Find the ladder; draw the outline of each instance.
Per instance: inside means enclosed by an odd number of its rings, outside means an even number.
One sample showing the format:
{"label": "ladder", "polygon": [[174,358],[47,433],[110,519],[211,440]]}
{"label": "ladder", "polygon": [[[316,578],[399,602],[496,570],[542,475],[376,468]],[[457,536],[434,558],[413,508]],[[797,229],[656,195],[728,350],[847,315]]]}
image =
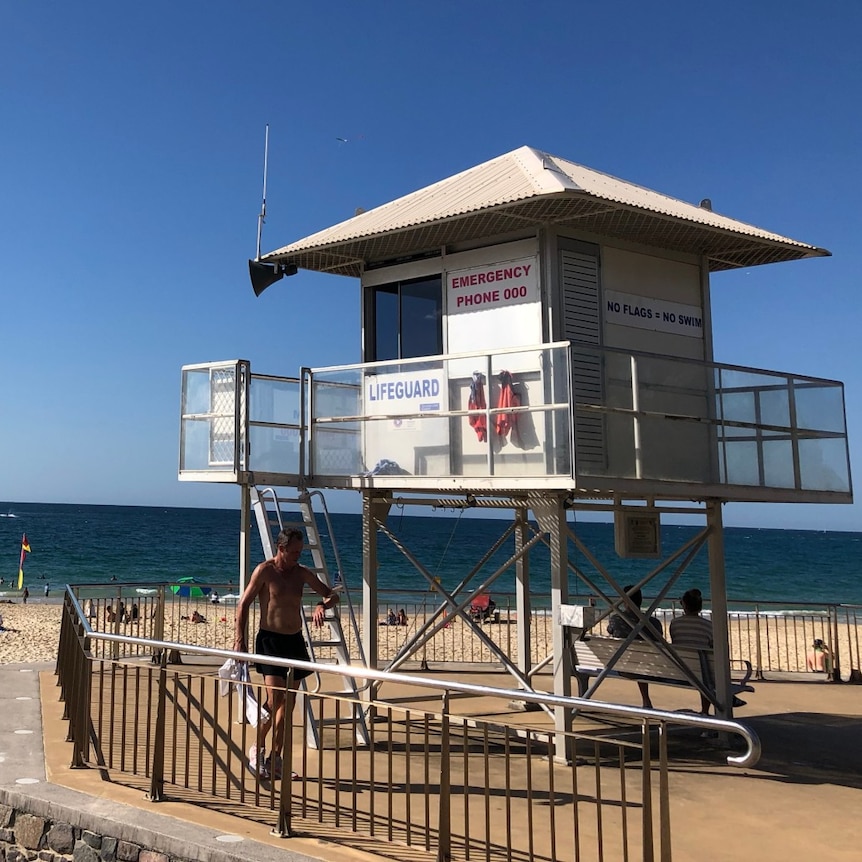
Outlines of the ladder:
{"label": "ladder", "polygon": [[[302,491],[296,496],[279,496],[275,489],[250,486],[251,505],[266,558],[274,557],[277,549],[273,530],[276,526],[279,531],[297,522],[285,519],[285,510],[295,506],[300,514],[313,564],[307,567],[324,583],[338,592],[341,605],[346,605],[354,642],[359,648],[361,666],[366,666],[356,615],[343,574],[329,514],[324,497],[320,491]],[[364,709],[356,679],[347,675],[334,677],[342,680],[342,688],[323,692],[320,688],[320,676],[317,674],[318,686],[311,692],[307,685],[308,677],[300,682],[301,688],[306,694],[335,695],[342,699],[336,702],[335,716],[322,717],[324,699],[304,696],[307,719],[306,742],[309,748],[320,749],[321,734],[324,727],[346,725],[353,726],[358,744],[368,745],[368,732]],[[337,607],[327,611],[323,628],[313,627],[311,613],[303,605],[303,628],[311,660],[319,663],[321,653],[326,652],[335,659],[334,663],[349,666],[351,662],[340,614]],[[334,583],[331,577],[313,504],[313,497],[319,498],[337,570]],[[315,716],[314,703],[322,713]]]}

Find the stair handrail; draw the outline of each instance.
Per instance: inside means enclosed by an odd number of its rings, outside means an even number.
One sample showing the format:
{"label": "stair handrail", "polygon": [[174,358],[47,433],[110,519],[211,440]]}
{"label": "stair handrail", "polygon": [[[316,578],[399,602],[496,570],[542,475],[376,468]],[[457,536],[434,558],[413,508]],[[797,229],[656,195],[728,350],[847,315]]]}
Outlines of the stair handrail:
{"label": "stair handrail", "polygon": [[[302,491],[308,500],[313,513],[315,508],[311,504],[311,497],[319,497],[321,502],[321,509],[326,525],[336,567],[336,576],[331,586],[336,589],[336,584],[340,584],[341,588],[339,592],[346,598],[348,609],[350,624],[358,651],[361,664],[367,668],[367,663],[354,607],[344,571],[342,567],[341,560],[330,516],[324,495],[320,490]],[[321,555],[323,550],[321,546]]]}

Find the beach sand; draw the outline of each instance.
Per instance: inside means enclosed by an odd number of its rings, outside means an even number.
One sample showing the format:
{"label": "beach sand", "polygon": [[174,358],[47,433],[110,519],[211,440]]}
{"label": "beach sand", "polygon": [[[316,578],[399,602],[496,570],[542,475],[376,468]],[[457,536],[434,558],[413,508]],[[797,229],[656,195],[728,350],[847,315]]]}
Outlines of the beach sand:
{"label": "beach sand", "polygon": [[[747,660],[765,672],[805,672],[807,655],[813,638],[821,638],[834,649],[837,644],[843,678],[847,680],[851,668],[860,666],[859,651],[862,640],[862,628],[854,618],[841,621],[837,631],[830,632],[824,617],[792,615],[761,615],[731,619],[730,625],[730,645],[735,673],[741,669],[740,661]],[[92,626],[127,635],[225,649],[233,649],[235,617],[235,606],[231,604],[212,604],[205,600],[184,599],[167,603],[162,633],[158,631],[154,600],[142,598],[137,619],[122,623],[107,621],[105,600],[97,602]],[[55,661],[57,655],[62,607],[61,602],[31,601],[25,605],[19,601],[0,604],[5,630],[0,633],[0,664]],[[439,631],[431,641],[413,656],[413,661],[470,663],[495,661],[487,647],[462,621],[454,620]],[[395,656],[402,645],[415,635],[423,618],[421,613],[412,615],[407,627],[378,626],[380,660],[385,661]],[[530,640],[533,666],[543,660],[551,650],[553,627],[551,617],[545,613],[534,616]],[[515,620],[501,619],[500,623],[485,623],[481,631],[513,659],[517,654],[517,628]],[[354,637],[347,625],[345,613],[342,617],[352,656],[359,656]],[[257,630],[256,605],[249,622],[251,632]],[[191,618],[196,609],[207,621],[195,624]],[[332,661],[335,657],[325,653],[318,656],[321,661]]]}
{"label": "beach sand", "polygon": [[0,664],[56,661],[62,610],[62,604],[36,603],[32,601],[26,604],[17,601],[9,603],[0,603],[0,614],[3,618],[4,631],[0,631]]}

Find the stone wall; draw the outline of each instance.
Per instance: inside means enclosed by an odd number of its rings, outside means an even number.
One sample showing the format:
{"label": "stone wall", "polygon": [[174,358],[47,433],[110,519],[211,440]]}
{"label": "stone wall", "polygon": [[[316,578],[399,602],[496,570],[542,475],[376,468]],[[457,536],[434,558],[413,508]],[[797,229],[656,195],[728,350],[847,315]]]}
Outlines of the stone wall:
{"label": "stone wall", "polygon": [[186,860],[172,859],[167,855],[109,835],[103,835],[60,821],[54,821],[5,805],[0,805],[0,862],[110,862],[186,862]]}

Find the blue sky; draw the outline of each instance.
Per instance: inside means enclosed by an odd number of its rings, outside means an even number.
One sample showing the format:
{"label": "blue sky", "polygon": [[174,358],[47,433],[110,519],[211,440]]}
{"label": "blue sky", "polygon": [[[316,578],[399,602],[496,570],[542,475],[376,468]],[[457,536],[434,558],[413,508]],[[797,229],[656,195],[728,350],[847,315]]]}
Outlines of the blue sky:
{"label": "blue sky", "polygon": [[[359,360],[359,282],[304,272],[255,298],[248,284],[246,259],[254,255],[265,123],[271,126],[268,216],[262,244],[267,251],[522,145],[533,146],[691,202],[710,196],[716,211],[831,250],[834,257],[718,274],[712,278],[716,361],[844,380],[854,467],[862,454],[862,389],[859,219],[862,73],[862,4],[829,0],[816,6],[797,0],[703,4],[668,2],[361,2],[37,2],[0,5],[0,360],[6,371],[0,403],[0,500],[232,507],[239,498],[236,490],[176,481],[180,371],[182,364],[242,357],[261,373],[296,374],[299,369]],[[862,530],[861,506],[727,506],[727,524]]]}

